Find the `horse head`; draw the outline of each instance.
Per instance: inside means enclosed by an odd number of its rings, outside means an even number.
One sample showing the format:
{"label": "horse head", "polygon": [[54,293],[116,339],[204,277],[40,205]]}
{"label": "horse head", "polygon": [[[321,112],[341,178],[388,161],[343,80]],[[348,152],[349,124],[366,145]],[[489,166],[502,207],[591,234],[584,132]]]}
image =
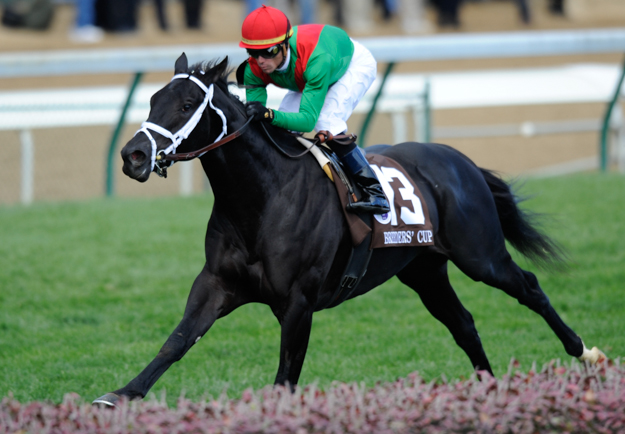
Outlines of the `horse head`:
{"label": "horse head", "polygon": [[[216,83],[223,87],[227,85],[225,78],[227,74],[228,57],[216,65],[198,63],[189,68],[186,55],[184,53],[176,60],[174,76],[170,82],[152,96],[150,103],[150,112],[148,118],[130,141],[122,148],[123,171],[127,176],[141,182],[145,182],[153,171],[162,176],[166,176],[166,170],[173,162],[165,162],[163,157],[176,153],[177,149],[193,150],[197,143],[203,143],[202,139],[213,135],[210,131],[211,119],[221,118],[221,129],[215,134],[219,137],[226,132],[226,119],[222,111],[214,106],[212,101]],[[211,106],[215,114],[208,116],[206,108]]]}

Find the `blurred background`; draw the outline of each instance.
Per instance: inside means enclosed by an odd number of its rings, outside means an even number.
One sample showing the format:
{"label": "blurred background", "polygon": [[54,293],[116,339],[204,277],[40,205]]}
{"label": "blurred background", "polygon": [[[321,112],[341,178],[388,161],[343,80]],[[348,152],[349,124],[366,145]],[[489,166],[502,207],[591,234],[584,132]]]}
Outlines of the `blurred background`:
{"label": "blurred background", "polygon": [[[250,0],[91,0],[3,0],[0,39],[0,205],[61,200],[76,200],[113,195],[125,197],[191,194],[210,188],[197,162],[175,164],[168,180],[153,177],[144,185],[122,175],[119,151],[147,116],[150,95],[170,80],[175,59],[184,50],[191,53],[212,52],[206,47],[225,46],[235,68],[244,54],[237,46],[241,24],[247,12],[262,3]],[[552,176],[579,171],[625,170],[625,132],[622,120],[622,98],[615,98],[622,73],[625,48],[605,51],[558,55],[471,57],[430,60],[385,60],[378,63],[379,79],[350,121],[350,130],[361,135],[361,144],[394,143],[407,140],[432,141],[457,147],[481,166],[498,171],[507,177]],[[588,30],[625,30],[625,0],[267,0],[263,3],[284,9],[293,24],[314,22],[338,25],[366,45],[380,38],[401,51],[403,38],[436,38],[458,41],[480,34],[487,45],[506,34]],[[131,72],[123,69],[125,58],[163,56],[172,68],[138,68]],[[75,66],[107,57],[115,67],[114,53],[119,53],[119,70],[73,73]],[[117,128],[132,83],[136,84],[125,121]],[[28,59],[29,71],[15,73],[11,66]],[[381,83],[386,84],[373,113],[369,113]],[[45,61],[52,59],[65,67],[48,71]],[[608,146],[602,161],[601,149],[602,135]],[[190,56],[190,61],[212,60]],[[272,100],[276,105],[280,95],[278,91]]]}

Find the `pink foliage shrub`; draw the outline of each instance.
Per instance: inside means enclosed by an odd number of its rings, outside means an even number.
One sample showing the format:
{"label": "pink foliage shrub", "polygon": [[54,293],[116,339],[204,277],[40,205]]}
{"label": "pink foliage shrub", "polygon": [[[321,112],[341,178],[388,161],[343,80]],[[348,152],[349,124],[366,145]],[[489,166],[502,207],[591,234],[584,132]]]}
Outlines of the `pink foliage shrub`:
{"label": "pink foliage shrub", "polygon": [[314,386],[303,387],[293,394],[284,388],[266,387],[259,391],[246,390],[240,399],[231,400],[224,394],[217,399],[195,403],[181,397],[175,409],[171,409],[163,402],[152,400],[141,402],[124,402],[115,409],[93,407],[74,394],[67,394],[61,404],[35,402],[23,404],[10,397],[4,398],[0,406],[0,433],[50,433],[59,434],[82,433],[169,433],[398,433],[562,433],[566,432],[601,433],[625,432],[625,368],[618,363],[607,362],[600,366],[586,366],[575,363],[568,367],[553,363],[545,366],[541,372],[514,372],[514,363],[506,376],[496,380],[483,372],[481,382],[475,374],[468,380],[452,383],[427,383],[415,373],[404,379],[370,388],[355,384],[336,383],[324,391]]}

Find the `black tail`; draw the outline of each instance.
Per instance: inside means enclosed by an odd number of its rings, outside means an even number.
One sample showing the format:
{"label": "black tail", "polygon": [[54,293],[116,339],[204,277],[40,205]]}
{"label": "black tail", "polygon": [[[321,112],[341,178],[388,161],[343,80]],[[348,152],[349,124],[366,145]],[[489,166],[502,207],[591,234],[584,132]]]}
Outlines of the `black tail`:
{"label": "black tail", "polygon": [[500,222],[505,237],[513,247],[537,265],[544,266],[562,265],[566,257],[565,253],[560,245],[548,236],[539,231],[536,227],[539,215],[520,209],[517,204],[524,200],[513,193],[510,186],[492,171],[480,169],[494,198]]}

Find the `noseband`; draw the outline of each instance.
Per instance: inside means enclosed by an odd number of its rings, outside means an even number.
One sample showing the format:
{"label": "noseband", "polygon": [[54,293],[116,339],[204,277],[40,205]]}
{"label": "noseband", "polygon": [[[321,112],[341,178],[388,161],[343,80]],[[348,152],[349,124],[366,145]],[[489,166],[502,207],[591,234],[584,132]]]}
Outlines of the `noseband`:
{"label": "noseband", "polygon": [[[214,143],[219,142],[227,133],[227,122],[223,111],[213,105],[212,101],[214,90],[214,85],[212,84],[208,87],[193,75],[187,73],[174,75],[171,81],[178,79],[189,79],[199,86],[205,93],[204,100],[184,126],[174,133],[158,125],[151,122],[143,122],[140,129],[134,134],[145,133],[150,141],[152,149],[151,160],[151,171],[155,171],[160,177],[166,177],[167,172],[166,169],[174,163],[177,159],[167,158],[171,154],[175,154],[177,148],[183,140],[187,138],[197,125],[208,104],[220,116],[223,126],[222,132],[217,138]],[[172,143],[165,149],[157,151],[157,145],[155,140],[150,132],[150,130],[170,139]]]}

